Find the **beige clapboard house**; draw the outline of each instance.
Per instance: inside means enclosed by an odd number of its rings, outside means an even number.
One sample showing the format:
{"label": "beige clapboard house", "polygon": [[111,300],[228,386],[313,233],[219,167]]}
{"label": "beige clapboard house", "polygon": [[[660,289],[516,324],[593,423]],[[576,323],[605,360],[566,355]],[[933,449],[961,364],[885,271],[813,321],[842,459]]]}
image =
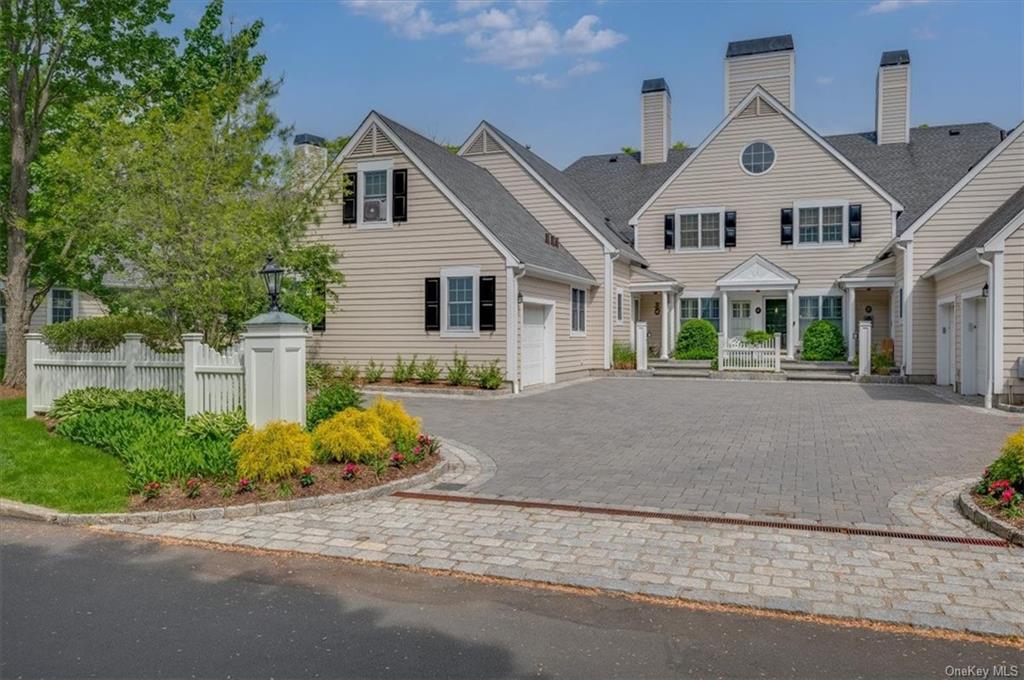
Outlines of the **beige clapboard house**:
{"label": "beige clapboard house", "polygon": [[[794,42],[789,35],[729,43],[724,62],[724,118],[695,149],[672,147],[672,93],[663,78],[643,81],[640,98],[641,152],[584,156],[562,171],[488,121],[481,122],[456,153],[375,112],[368,116],[324,176],[348,175],[354,189],[328,211],[313,235],[338,247],[347,281],[338,308],[314,329],[314,355],[322,360],[392,364],[396,356],[445,359],[457,351],[476,363],[497,361],[515,388],[567,379],[611,368],[613,346],[635,343],[635,321],[647,322],[649,346],[656,356],[669,357],[677,331],[688,319],[706,318],[726,337],[742,336],[750,328],[780,333],[787,358],[799,359],[803,331],[821,318],[842,328],[852,358],[860,321],[870,320],[876,348],[891,339],[897,367],[909,380],[950,385],[960,392],[1018,404],[1024,397],[1024,197],[1024,126],[1007,132],[987,122],[910,128],[911,62],[906,50],[883,52],[876,77],[875,130],[842,135],[821,136],[796,114]],[[317,159],[319,138],[304,134],[295,140],[302,151]]]}

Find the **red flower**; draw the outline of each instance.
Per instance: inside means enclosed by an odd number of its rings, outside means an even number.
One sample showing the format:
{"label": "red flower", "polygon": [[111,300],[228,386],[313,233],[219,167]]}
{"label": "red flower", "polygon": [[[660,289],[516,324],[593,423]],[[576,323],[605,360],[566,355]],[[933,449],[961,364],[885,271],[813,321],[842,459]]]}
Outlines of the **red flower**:
{"label": "red flower", "polygon": [[1000,497],[1000,502],[1008,504],[1012,500],[1015,494],[1012,489],[1006,489]]}

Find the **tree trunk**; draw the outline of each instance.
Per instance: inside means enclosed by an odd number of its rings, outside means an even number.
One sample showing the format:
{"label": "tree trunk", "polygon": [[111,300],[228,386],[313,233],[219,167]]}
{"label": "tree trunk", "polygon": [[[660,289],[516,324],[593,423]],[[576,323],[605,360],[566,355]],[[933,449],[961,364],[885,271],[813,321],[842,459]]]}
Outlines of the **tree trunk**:
{"label": "tree trunk", "polygon": [[10,193],[5,217],[7,222],[7,263],[6,282],[4,294],[7,318],[6,331],[6,363],[3,384],[10,387],[23,387],[25,383],[25,338],[31,314],[31,300],[28,294],[28,277],[30,264],[28,260],[26,230],[28,214],[28,163],[24,101],[24,94],[12,92],[10,107],[11,147]]}

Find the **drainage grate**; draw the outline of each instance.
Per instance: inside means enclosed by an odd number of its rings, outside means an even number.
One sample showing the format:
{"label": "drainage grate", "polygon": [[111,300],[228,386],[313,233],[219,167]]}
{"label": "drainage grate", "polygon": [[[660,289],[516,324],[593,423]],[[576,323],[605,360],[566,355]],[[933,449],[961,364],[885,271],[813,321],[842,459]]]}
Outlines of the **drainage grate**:
{"label": "drainage grate", "polygon": [[523,501],[426,492],[398,491],[391,494],[397,498],[450,502],[460,502],[473,504],[554,510],[628,517],[665,519],[675,521],[809,531],[853,535],[941,542],[965,545],[1000,547],[1011,547],[1004,539],[953,536],[868,528],[839,526],[809,523],[774,521],[709,516],[659,511],[646,511],[539,501]]}
{"label": "drainage grate", "polygon": [[432,489],[440,491],[458,491],[462,489],[467,485],[463,483],[443,482],[434,485]]}

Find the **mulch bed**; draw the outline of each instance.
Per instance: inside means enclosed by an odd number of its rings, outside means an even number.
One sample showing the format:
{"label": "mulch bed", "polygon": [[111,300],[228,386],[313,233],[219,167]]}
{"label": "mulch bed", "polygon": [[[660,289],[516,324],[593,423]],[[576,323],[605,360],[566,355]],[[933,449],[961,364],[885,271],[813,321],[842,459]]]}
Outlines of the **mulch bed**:
{"label": "mulch bed", "polygon": [[25,396],[25,391],[1,385],[0,386],[0,398],[2,400],[19,398]]}
{"label": "mulch bed", "polygon": [[980,494],[972,490],[971,496],[980,509],[988,514],[1020,530],[1024,530],[1024,517],[1011,517],[1006,514],[1001,507],[996,504],[996,500],[990,496]]}
{"label": "mulch bed", "polygon": [[[235,493],[236,483],[218,484],[212,481],[202,481],[200,496],[188,499],[182,487],[175,483],[164,484],[158,497],[147,500],[136,494],[131,497],[129,511],[162,511],[232,506],[286,500],[343,493],[370,488],[423,473],[437,465],[441,459],[439,455],[429,455],[421,462],[400,468],[390,467],[378,478],[370,467],[360,466],[356,478],[350,481],[341,478],[345,465],[337,463],[313,464],[314,485],[302,487],[297,476],[273,483],[258,485],[253,492]],[[224,495],[224,489],[231,491],[230,495]]]}

